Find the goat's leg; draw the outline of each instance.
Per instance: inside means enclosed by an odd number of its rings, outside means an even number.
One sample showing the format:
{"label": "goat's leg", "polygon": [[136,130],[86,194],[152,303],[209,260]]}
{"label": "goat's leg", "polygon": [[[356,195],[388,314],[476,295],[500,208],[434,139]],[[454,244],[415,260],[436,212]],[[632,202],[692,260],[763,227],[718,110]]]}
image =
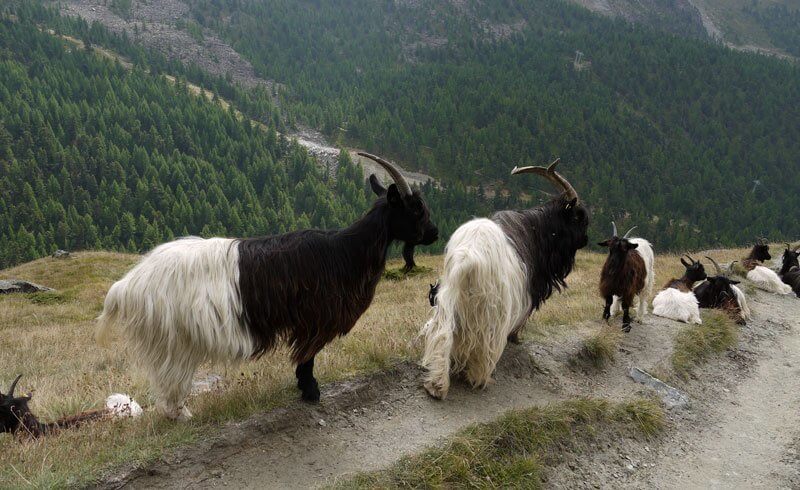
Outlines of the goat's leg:
{"label": "goat's leg", "polygon": [[638,302],[639,304],[636,310],[637,315],[637,319],[640,323],[644,320],[644,316],[648,314],[648,305],[647,296],[643,290],[638,297]]}
{"label": "goat's leg", "polygon": [[404,272],[408,273],[416,267],[415,263],[414,258],[415,245],[406,243],[403,248],[402,253],[405,263],[404,268]]}
{"label": "goat's leg", "polygon": [[631,300],[623,297],[622,301],[623,317],[623,321],[622,330],[626,333],[630,332],[631,328],[631,319],[630,312]]}
{"label": "goat's leg", "polygon": [[319,401],[320,397],[320,393],[318,383],[313,374],[314,362],[315,356],[313,356],[307,361],[296,366],[297,387],[302,391],[302,399],[308,402],[315,403]]}
{"label": "goat's leg", "polygon": [[168,418],[181,421],[189,420],[192,416],[185,403],[191,389],[193,375],[199,360],[189,356],[176,361],[162,364],[159,368],[150,370],[149,376],[156,398],[156,407],[159,412]]}
{"label": "goat's leg", "polygon": [[605,305],[603,313],[603,319],[608,322],[611,316],[611,312],[610,309],[613,302],[613,297],[614,296],[610,295],[605,298]]}
{"label": "goat's leg", "polygon": [[610,316],[615,317],[622,312],[621,301],[621,297],[614,295],[612,298],[612,303],[610,309]]}
{"label": "goat's leg", "polygon": [[502,353],[505,342],[500,341],[492,344],[490,338],[484,338],[478,346],[470,353],[465,369],[466,378],[472,387],[482,389],[493,383],[492,377],[497,363]]}

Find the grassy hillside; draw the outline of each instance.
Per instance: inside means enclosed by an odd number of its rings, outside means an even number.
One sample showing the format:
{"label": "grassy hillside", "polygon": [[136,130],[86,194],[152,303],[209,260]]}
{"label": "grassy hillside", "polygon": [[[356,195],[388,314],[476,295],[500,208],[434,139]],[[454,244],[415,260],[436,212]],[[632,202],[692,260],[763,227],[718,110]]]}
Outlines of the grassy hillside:
{"label": "grassy hillside", "polygon": [[[138,258],[133,255],[95,252],[77,254],[69,260],[45,258],[0,272],[0,279],[22,278],[56,288],[54,293],[0,296],[0,384],[4,389],[17,374],[23,374],[19,391],[34,391],[32,410],[46,421],[100,405],[111,392],[126,392],[146,406],[151,404],[146,381],[136,372],[118,344],[111,350],[98,349],[93,342],[94,319],[101,311],[104,295],[111,283],[125,273]],[[195,416],[189,424],[172,424],[148,412],[143,419],[97,423],[48,439],[20,444],[8,435],[0,436],[0,486],[18,486],[27,481],[37,486],[72,485],[90,481],[110,465],[150,460],[172,447],[191,442],[228,420],[235,420],[296,400],[294,372],[281,350],[262,359],[237,366],[203,366],[197,374],[221,373],[225,380],[222,391],[197,395],[188,402]],[[381,281],[374,302],[349,335],[330,344],[317,358],[317,375],[323,383],[384,369],[403,359],[418,360],[421,346],[415,341],[417,332],[430,313],[427,301],[428,284],[437,278],[441,265],[440,256],[421,256],[418,262],[432,271],[399,281]],[[604,329],[601,321],[602,301],[597,294],[597,283],[604,256],[592,253],[579,253],[575,271],[568,278],[569,289],[553,297],[532,317],[523,338],[544,343],[565,334],[580,332],[591,335]],[[657,285],[683,270],[676,256],[662,255],[657,258]],[[713,252],[717,260],[727,260],[744,255],[742,250]]]}

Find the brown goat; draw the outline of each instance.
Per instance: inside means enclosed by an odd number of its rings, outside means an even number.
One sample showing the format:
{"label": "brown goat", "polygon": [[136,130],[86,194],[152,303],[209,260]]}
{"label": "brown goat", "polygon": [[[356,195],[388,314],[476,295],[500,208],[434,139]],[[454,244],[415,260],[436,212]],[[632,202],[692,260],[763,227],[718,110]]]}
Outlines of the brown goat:
{"label": "brown goat", "polygon": [[[647,240],[637,239],[627,239],[633,228],[620,238],[617,233],[616,225],[612,221],[614,237],[598,244],[609,248],[609,254],[601,272],[600,293],[606,302],[602,318],[607,321],[611,318],[611,308],[615,296],[620,298],[623,315],[623,331],[629,332],[631,328],[631,320],[629,309],[638,295],[639,305],[636,312],[640,318],[646,313],[647,301],[643,293],[646,285],[652,286],[652,265],[645,262],[645,255],[649,257],[649,261],[652,262],[652,250]],[[641,245],[649,251],[642,253],[635,251]]]}

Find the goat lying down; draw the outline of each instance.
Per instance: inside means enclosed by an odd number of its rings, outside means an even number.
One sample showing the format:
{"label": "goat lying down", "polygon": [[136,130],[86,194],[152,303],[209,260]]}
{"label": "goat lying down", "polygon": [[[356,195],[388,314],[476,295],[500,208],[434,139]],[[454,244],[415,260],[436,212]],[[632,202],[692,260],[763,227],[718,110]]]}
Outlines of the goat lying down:
{"label": "goat lying down", "polygon": [[114,329],[119,328],[132,351],[133,357],[146,371],[156,398],[156,408],[169,418],[185,419],[191,416],[185,404],[195,369],[202,362],[225,362],[256,358],[272,350],[281,342],[287,342],[296,368],[295,374],[304,400],[316,403],[321,395],[313,372],[315,356],[328,342],[348,333],[371,303],[385,264],[389,247],[393,241],[402,241],[409,245],[428,244],[437,239],[438,231],[430,219],[429,210],[418,192],[412,190],[398,170],[390,163],[373,155],[361,153],[384,167],[395,182],[387,190],[371,179],[372,187],[378,198],[370,211],[353,225],[342,230],[307,230],[252,239],[186,238],[161,245],[149,253],[108,292],[98,326],[97,341],[106,344]]}
{"label": "goat lying down", "polygon": [[770,292],[780,294],[792,294],[792,289],[790,285],[785,284],[777,273],[762,264],[772,258],[769,252],[769,245],[764,242],[763,239],[758,239],[748,256],[741,261],[741,269],[736,268],[735,272],[743,273],[747,279],[757,288]]}
{"label": "goat lying down", "polygon": [[798,259],[800,256],[800,244],[793,247],[787,243],[782,259],[782,264],[779,273],[781,280],[786,284],[791,287],[797,296],[800,297],[800,262]]}
{"label": "goat lying down", "polygon": [[744,324],[752,318],[752,314],[743,291],[737,286],[739,282],[731,279],[727,276],[719,265],[712,257],[705,256],[713,264],[716,271],[716,276],[709,276],[706,281],[700,284],[694,289],[694,293],[697,298],[701,308],[716,308],[725,311],[735,321],[740,324]]}
{"label": "goat lying down", "polygon": [[32,399],[32,395],[15,396],[15,389],[22,375],[18,375],[11,385],[7,394],[0,393],[0,433],[6,432],[22,436],[36,438],[47,435],[51,435],[68,428],[76,427],[93,420],[110,417],[135,417],[142,414],[142,408],[127,395],[115,394],[109,396],[106,402],[106,409],[88,411],[75,415],[64,417],[54,422],[48,423],[40,422],[31,411],[27,404]]}
{"label": "goat lying down", "polygon": [[479,218],[463,224],[455,231],[446,247],[443,272],[440,283],[431,289],[430,300],[437,305],[430,320],[420,330],[426,344],[422,364],[428,370],[423,386],[432,397],[443,399],[448,395],[451,373],[463,372],[472,387],[485,387],[490,381],[496,365],[506,345],[524,326],[529,315],[543,303],[554,291],[566,286],[564,280],[573,267],[576,251],[587,244],[588,216],[572,186],[555,171],[557,160],[549,168],[537,167],[514,168],[512,174],[530,172],[546,178],[564,191],[562,195],[539,207],[520,211],[500,211],[489,219]]}
{"label": "goat lying down", "polygon": [[685,268],[685,274],[680,279],[671,279],[667,284],[664,290],[660,291],[653,300],[653,314],[662,317],[686,323],[701,324],[698,300],[692,291],[695,283],[705,280],[707,276],[702,263],[686,255],[690,262],[686,262],[684,258],[680,259]]}

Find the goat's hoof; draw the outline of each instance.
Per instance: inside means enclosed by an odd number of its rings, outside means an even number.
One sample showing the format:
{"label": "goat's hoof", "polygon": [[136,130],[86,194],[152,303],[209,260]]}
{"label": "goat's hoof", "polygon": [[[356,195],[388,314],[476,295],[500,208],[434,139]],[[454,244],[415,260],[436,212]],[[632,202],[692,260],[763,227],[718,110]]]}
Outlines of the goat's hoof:
{"label": "goat's hoof", "polygon": [[309,403],[318,403],[320,399],[320,391],[317,383],[315,381],[312,385],[305,387],[301,387],[302,392],[301,399]]}
{"label": "goat's hoof", "polygon": [[437,384],[433,382],[425,382],[423,386],[428,394],[433,398],[440,400],[444,400],[447,395],[448,389]]}
{"label": "goat's hoof", "polygon": [[319,403],[320,399],[320,394],[319,389],[312,391],[311,390],[302,392],[302,400],[309,403]]}
{"label": "goat's hoof", "polygon": [[187,421],[193,417],[192,413],[190,411],[187,406],[182,406],[178,411],[178,415],[177,420],[182,422]]}
{"label": "goat's hoof", "polygon": [[623,332],[625,333],[629,333],[631,330],[631,325],[629,324],[623,324],[622,329]]}
{"label": "goat's hoof", "polygon": [[192,414],[185,405],[178,408],[170,410],[163,412],[164,416],[171,420],[181,422],[185,422],[192,418]]}

